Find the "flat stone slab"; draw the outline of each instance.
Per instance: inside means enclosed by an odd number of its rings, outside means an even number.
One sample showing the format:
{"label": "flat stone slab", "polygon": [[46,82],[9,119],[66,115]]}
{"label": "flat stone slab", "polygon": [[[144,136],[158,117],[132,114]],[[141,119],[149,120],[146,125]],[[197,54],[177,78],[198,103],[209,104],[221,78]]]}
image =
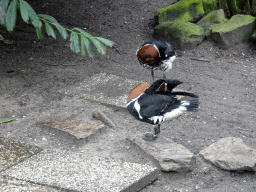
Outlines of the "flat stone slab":
{"label": "flat stone slab", "polygon": [[[144,83],[153,83],[151,82],[141,82],[130,79],[125,79],[121,77],[115,75],[103,73],[98,73],[100,74],[96,74],[87,80],[83,82],[68,89],[64,89],[60,91],[63,94],[69,95],[73,97],[84,98],[90,100],[112,105],[120,107],[126,108],[127,98],[132,88],[139,84]],[[177,91],[181,91],[183,90],[175,89],[173,90]]]}
{"label": "flat stone slab", "polygon": [[4,177],[0,175],[0,191],[3,192],[60,192],[60,190],[58,189],[47,186],[36,184],[29,182],[24,181],[9,177]]}
{"label": "flat stone slab", "polygon": [[153,181],[157,179],[159,172],[158,168],[147,165],[143,165],[135,163],[126,162],[109,158],[105,158],[94,156],[88,156],[83,153],[73,153],[69,151],[47,149],[16,165],[1,173],[3,175],[4,175],[31,182],[48,186],[55,187],[67,190],[84,191],[88,192],[93,191],[106,191],[111,192],[118,191],[137,191],[144,187]]}
{"label": "flat stone slab", "polygon": [[225,170],[236,171],[256,171],[256,150],[249,147],[244,144],[242,139],[238,138],[231,137],[227,137],[219,140],[208,147],[202,150],[199,154],[201,156],[206,160],[210,162],[214,165],[220,168]]}
{"label": "flat stone slab", "polygon": [[182,145],[176,143],[160,135],[158,138],[153,141],[145,141],[142,136],[131,137],[126,139],[126,143],[130,146],[135,149],[138,149],[144,153],[151,158],[155,165],[161,169],[163,171],[170,172],[168,171],[183,172],[190,171],[195,162],[195,158],[193,153],[192,153],[186,148]]}
{"label": "flat stone slab", "polygon": [[101,73],[100,73],[93,76],[87,80],[72,88],[66,89],[61,90],[62,93],[70,95],[73,95],[77,97],[82,97],[86,99],[96,101],[113,105],[121,107],[126,107],[127,98],[129,93],[132,88],[138,84],[144,82],[133,81],[135,80],[125,79],[125,80],[121,77],[116,76],[111,74]]}
{"label": "flat stone slab", "polygon": [[82,112],[77,114],[73,114],[68,116],[64,113],[59,112],[51,115],[47,118],[38,122],[42,127],[42,128],[47,129],[55,133],[70,138],[68,139],[73,139],[76,143],[76,139],[78,141],[82,141],[87,139],[93,135],[94,135],[102,131],[103,128],[105,128],[105,124],[104,124],[99,120],[95,120],[90,117],[91,118],[85,117],[85,116]]}
{"label": "flat stone slab", "polygon": [[15,164],[16,164],[29,157],[43,150],[38,147],[29,145],[30,144],[23,143],[9,139],[5,138],[0,138],[0,171],[1,171],[10,167]]}

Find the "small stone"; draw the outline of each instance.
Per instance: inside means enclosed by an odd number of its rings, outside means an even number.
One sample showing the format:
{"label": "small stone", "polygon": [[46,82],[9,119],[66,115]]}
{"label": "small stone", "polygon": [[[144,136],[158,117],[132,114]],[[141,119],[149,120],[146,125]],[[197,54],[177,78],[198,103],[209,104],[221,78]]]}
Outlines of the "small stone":
{"label": "small stone", "polygon": [[187,148],[182,145],[176,143],[160,135],[155,140],[151,141],[145,141],[142,136],[139,135],[139,136],[126,139],[126,143],[131,147],[134,149],[138,149],[143,152],[146,156],[150,157],[153,162],[157,166],[163,171],[167,172],[171,171],[180,172],[185,172],[190,171],[195,162],[194,154],[190,152]]}
{"label": "small stone", "polygon": [[235,171],[256,171],[256,150],[251,148],[247,146],[243,143],[242,139],[238,138],[231,137],[227,137],[227,138],[220,139],[220,140],[206,148],[202,150],[199,154],[201,156],[206,160],[210,162],[217,167],[218,167],[224,170]]}
{"label": "small stone", "polygon": [[115,126],[115,125],[112,120],[107,117],[102,111],[98,110],[99,111],[96,111],[92,113],[92,117],[97,119],[101,121],[103,123],[109,127],[114,128]]}

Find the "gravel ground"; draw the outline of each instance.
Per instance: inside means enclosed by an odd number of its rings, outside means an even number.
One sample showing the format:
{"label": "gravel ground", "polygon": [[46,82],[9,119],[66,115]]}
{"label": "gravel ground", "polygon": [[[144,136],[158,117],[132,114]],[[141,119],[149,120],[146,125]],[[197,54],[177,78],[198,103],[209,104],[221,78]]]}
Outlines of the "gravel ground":
{"label": "gravel ground", "polygon": [[[121,76],[123,80],[132,79],[141,82],[151,82],[150,72],[142,68],[138,63],[135,52],[144,41],[153,38],[154,15],[155,11],[166,6],[172,1],[157,0],[148,1],[142,0],[98,1],[81,0],[65,1],[57,0],[50,3],[30,1],[38,12],[52,15],[64,26],[70,28],[76,27],[85,28],[94,35],[101,36],[113,40],[120,54],[114,49],[108,48],[106,55],[102,56],[95,52],[95,56],[81,61],[80,56],[70,51],[68,42],[60,39],[60,37],[56,40],[49,38],[38,40],[34,29],[20,22],[13,34],[6,34],[1,27],[1,33],[5,38],[13,39],[14,43],[10,45],[0,43],[0,65],[1,119],[15,117],[16,121],[0,125],[0,136],[26,142],[44,148],[64,149],[90,153],[103,156],[109,156],[131,162],[144,162],[143,158],[129,150],[122,141],[127,135],[144,133],[152,130],[152,126],[144,123],[135,121],[125,109],[97,103],[63,94],[59,90],[68,89],[79,84],[99,72]],[[221,138],[230,136],[242,138],[244,143],[250,147],[256,149],[255,113],[256,101],[255,81],[256,53],[255,44],[245,43],[233,46],[227,50],[220,49],[214,42],[204,41],[201,45],[189,50],[182,50],[183,57],[177,59],[168,77],[172,79],[178,79],[184,82],[179,88],[199,95],[200,101],[200,110],[196,113],[190,113],[163,125],[161,134],[186,147],[195,154]],[[255,173],[246,172],[240,173],[223,171],[202,162],[199,157],[197,166],[192,172],[183,174],[169,173],[162,173],[158,180],[141,191],[148,191],[207,191],[255,191],[256,187]],[[81,110],[83,107],[85,115],[90,114],[99,108],[114,122],[116,126],[84,146],[76,146],[69,141],[42,130],[35,123],[61,109]],[[41,185],[39,191],[52,191],[61,189],[51,189]],[[13,180],[6,181],[2,177],[1,182],[2,186],[7,182],[17,182]],[[162,77],[162,72],[156,72],[156,77]],[[197,61],[201,58],[209,60],[209,62]],[[98,90],[104,93],[104,86]],[[22,183],[12,186],[23,185],[23,181],[17,181]]]}

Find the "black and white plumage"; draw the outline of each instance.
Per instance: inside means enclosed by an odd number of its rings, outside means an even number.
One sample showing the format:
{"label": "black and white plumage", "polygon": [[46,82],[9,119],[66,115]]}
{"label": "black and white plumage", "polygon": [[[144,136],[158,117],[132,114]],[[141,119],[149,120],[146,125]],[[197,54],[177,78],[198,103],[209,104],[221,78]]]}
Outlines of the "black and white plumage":
{"label": "black and white plumage", "polygon": [[[177,86],[182,83],[178,80],[160,79],[151,84],[140,84],[134,87],[130,92],[127,101],[127,109],[137,120],[155,125],[154,134],[148,135],[148,139],[149,138],[155,139],[160,132],[160,124],[166,121],[166,120],[170,120],[178,116],[187,111],[196,111],[199,105],[198,96],[192,93],[186,92],[174,92],[173,89]],[[176,98],[177,95],[182,95],[196,98],[188,101],[186,100],[183,101]]]}
{"label": "black and white plumage", "polygon": [[152,40],[145,42],[139,50],[137,50],[136,54],[139,61],[142,66],[146,68],[151,70],[151,74],[154,81],[154,70],[157,70],[168,71],[172,68],[172,64],[174,60],[178,57],[182,56],[182,53],[175,50],[172,45],[166,42],[159,41],[155,40]]}

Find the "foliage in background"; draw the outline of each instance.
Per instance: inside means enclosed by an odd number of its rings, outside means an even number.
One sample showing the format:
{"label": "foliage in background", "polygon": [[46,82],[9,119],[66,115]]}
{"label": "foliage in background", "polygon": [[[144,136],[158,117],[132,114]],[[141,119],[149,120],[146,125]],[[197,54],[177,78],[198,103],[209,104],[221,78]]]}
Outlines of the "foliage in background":
{"label": "foliage in background", "polygon": [[[76,27],[71,30],[61,26],[54,17],[44,14],[37,14],[33,9],[26,1],[22,0],[0,0],[0,25],[5,26],[8,32],[13,32],[16,25],[17,17],[17,10],[19,10],[22,18],[27,24],[32,24],[36,28],[37,36],[40,39],[44,38],[45,33],[50,36],[56,39],[56,35],[54,30],[52,26],[56,28],[64,39],[68,39],[68,31],[70,34],[70,39],[71,43],[70,45],[70,49],[75,52],[81,52],[81,57],[84,58],[86,57],[86,50],[89,56],[93,56],[93,48],[91,44],[92,43],[102,55],[106,53],[106,48],[103,44],[111,47],[115,43],[107,39],[100,37],[94,37],[87,32],[81,29]],[[0,40],[7,43],[11,41],[5,40],[0,34]]]}
{"label": "foliage in background", "polygon": [[227,16],[231,16],[237,14],[245,14],[249,15],[256,16],[256,0],[218,0],[218,8],[222,8],[225,12]]}

